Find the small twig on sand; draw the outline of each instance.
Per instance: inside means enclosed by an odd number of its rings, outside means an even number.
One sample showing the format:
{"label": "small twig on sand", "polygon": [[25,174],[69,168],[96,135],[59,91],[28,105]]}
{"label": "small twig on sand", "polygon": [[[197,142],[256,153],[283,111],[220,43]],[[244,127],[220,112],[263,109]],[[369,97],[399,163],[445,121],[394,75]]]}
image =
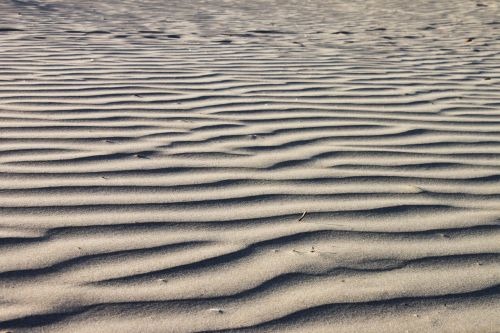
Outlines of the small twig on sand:
{"label": "small twig on sand", "polygon": [[299,222],[303,220],[307,213],[307,211],[304,211],[303,213],[298,220]]}
{"label": "small twig on sand", "polygon": [[416,193],[420,193],[427,192],[424,189],[418,186],[414,185],[409,185],[409,187],[410,187],[416,191]]}

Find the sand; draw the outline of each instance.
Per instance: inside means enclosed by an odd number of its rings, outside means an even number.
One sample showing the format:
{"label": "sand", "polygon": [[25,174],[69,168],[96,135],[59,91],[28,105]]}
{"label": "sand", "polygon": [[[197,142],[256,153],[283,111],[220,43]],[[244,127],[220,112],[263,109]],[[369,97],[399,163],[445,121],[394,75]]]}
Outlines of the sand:
{"label": "sand", "polygon": [[0,6],[0,328],[7,332],[424,332],[500,332],[500,3],[494,0],[242,1],[2,0]]}

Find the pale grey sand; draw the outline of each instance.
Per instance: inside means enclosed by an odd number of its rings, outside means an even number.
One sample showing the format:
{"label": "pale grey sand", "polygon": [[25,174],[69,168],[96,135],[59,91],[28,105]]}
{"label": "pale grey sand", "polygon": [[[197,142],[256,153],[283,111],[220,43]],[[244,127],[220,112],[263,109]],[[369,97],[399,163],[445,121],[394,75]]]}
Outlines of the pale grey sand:
{"label": "pale grey sand", "polygon": [[12,332],[202,332],[225,330],[257,332],[500,332],[500,314],[500,4],[496,1],[384,1],[231,1],[5,0],[0,2],[0,309],[0,328]]}

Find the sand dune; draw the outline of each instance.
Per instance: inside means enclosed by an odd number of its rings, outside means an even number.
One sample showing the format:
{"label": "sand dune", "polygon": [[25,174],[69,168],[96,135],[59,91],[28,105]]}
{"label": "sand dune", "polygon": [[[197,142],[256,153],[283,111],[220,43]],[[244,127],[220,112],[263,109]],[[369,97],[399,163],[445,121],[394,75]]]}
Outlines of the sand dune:
{"label": "sand dune", "polygon": [[496,1],[355,0],[261,1],[4,0],[0,6],[0,330],[20,332],[500,332],[500,4]]}

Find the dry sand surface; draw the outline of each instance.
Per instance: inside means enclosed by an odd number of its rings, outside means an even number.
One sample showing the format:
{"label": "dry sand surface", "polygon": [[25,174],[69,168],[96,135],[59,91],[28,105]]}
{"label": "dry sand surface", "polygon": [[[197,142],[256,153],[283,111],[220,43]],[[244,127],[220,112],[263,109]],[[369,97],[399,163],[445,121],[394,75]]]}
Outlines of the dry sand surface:
{"label": "dry sand surface", "polygon": [[0,332],[319,332],[500,332],[500,2],[493,0],[355,0],[264,1],[130,0],[0,0]]}

